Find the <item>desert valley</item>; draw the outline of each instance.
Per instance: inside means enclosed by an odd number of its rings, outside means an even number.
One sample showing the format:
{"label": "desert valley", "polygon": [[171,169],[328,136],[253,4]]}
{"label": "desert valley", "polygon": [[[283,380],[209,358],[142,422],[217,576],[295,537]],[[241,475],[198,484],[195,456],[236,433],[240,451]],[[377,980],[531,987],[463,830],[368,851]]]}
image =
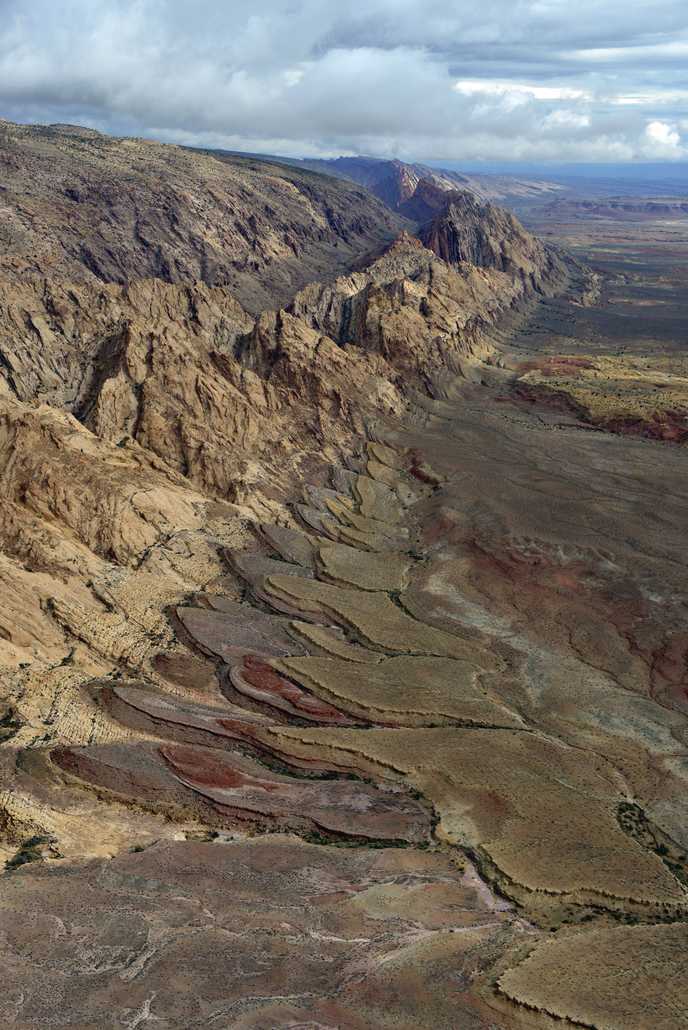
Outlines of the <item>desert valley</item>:
{"label": "desert valley", "polygon": [[11,1028],[388,1028],[677,1030],[688,1021],[688,613],[686,527],[688,523],[688,199],[584,196],[545,181],[447,173],[401,162],[278,161],[109,136],[72,126],[0,124],[0,849],[2,853],[0,1026]]}

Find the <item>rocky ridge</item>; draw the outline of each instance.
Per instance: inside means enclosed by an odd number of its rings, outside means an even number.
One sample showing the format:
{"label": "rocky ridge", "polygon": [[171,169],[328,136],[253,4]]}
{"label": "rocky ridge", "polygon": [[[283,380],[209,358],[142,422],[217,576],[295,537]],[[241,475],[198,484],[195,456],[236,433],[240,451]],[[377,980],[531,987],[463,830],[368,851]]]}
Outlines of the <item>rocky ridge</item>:
{"label": "rocky ridge", "polygon": [[428,184],[442,191],[466,191],[481,200],[508,204],[533,200],[538,201],[565,191],[566,187],[552,182],[497,175],[464,173],[417,163],[362,157],[341,157],[333,159],[293,161],[293,163],[363,185],[394,210],[405,212],[407,204],[412,201],[418,188],[424,189]]}
{"label": "rocky ridge", "polygon": [[531,288],[536,291],[543,277],[555,273],[561,266],[554,254],[524,229],[515,217],[506,211],[489,204],[483,205],[466,192],[445,193],[444,203],[432,218],[420,228],[419,237],[426,246],[451,266],[465,263],[484,268],[491,268],[528,280]]}
{"label": "rocky ridge", "polygon": [[113,139],[94,131],[70,126],[28,127],[0,121],[0,281],[16,285],[58,280],[72,284],[126,283],[151,276],[167,282],[230,287],[234,296],[253,313],[284,302],[309,281],[346,270],[351,264],[392,240],[406,224],[364,189],[288,166],[218,156],[134,139]]}
{"label": "rocky ridge", "polygon": [[[279,217],[292,217],[297,187],[271,166],[235,161],[228,166],[206,156],[131,140],[118,141],[69,127],[32,128],[3,126],[5,225],[21,226],[5,253],[0,291],[1,565],[0,649],[8,700],[23,698],[26,739],[89,737],[100,720],[79,688],[85,669],[95,674],[144,661],[151,639],[169,639],[164,606],[226,573],[218,548],[249,540],[255,518],[292,520],[286,506],[304,479],[325,483],[331,466],[354,448],[374,419],[407,417],[414,390],[437,392],[448,369],[462,375],[488,348],[497,320],[557,281],[563,269],[549,260],[531,277],[532,259],[543,255],[533,240],[518,256],[529,276],[466,263],[449,266],[407,233],[359,270],[303,287],[284,307],[254,316],[236,299],[234,289],[214,282],[218,265],[204,265],[207,282],[195,281],[200,267],[189,263],[186,234],[169,247],[168,221],[151,221],[152,243],[144,245],[122,213],[145,206],[147,219],[160,211],[161,196],[176,197],[183,223],[199,233],[198,211],[183,191],[194,180],[218,228],[247,226],[267,189],[286,195]],[[321,206],[335,198],[356,225],[382,211],[381,218],[357,244],[359,265],[363,249],[389,231],[391,217],[359,193],[305,172]],[[257,289],[265,289],[283,263],[281,256],[265,252],[249,273]],[[150,277],[150,253],[165,250],[183,283]],[[123,258],[96,273],[83,248],[112,255],[115,237]],[[308,233],[320,239],[322,217],[310,206],[303,215]],[[53,203],[57,188],[86,191],[63,208]],[[252,244],[242,236],[238,251],[266,247],[257,221]],[[243,207],[230,209],[218,183],[243,198]],[[491,211],[484,234],[499,234],[504,226]],[[113,215],[107,200],[117,183],[118,207]],[[235,247],[223,259],[226,270],[237,265]],[[74,707],[54,701],[65,689]],[[65,227],[75,211],[78,217],[73,233]],[[56,720],[56,729],[47,731],[44,720]]]}

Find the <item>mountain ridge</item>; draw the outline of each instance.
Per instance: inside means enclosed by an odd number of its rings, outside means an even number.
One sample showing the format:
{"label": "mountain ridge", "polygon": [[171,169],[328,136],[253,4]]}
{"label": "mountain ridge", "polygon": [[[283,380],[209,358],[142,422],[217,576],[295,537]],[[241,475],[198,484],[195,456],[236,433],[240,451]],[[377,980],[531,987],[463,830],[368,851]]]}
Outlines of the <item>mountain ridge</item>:
{"label": "mountain ridge", "polygon": [[[0,850],[7,863],[3,909],[12,996],[0,999],[0,1018],[42,1028],[56,1007],[78,1027],[130,1023],[137,1004],[175,1028],[227,1019],[250,1026],[469,1026],[515,1030],[557,992],[529,974],[551,944],[564,951],[576,935],[632,955],[634,925],[671,959],[685,953],[686,897],[679,823],[680,772],[658,788],[654,762],[675,755],[684,700],[677,685],[684,649],[677,592],[679,562],[654,563],[665,524],[651,523],[647,553],[636,546],[651,492],[631,481],[627,535],[609,525],[618,502],[618,466],[605,456],[633,445],[618,435],[599,456],[594,433],[568,413],[526,412],[528,381],[557,368],[517,367],[540,318],[568,316],[590,284],[587,269],[529,233],[512,214],[464,190],[444,189],[421,177],[395,213],[362,187],[314,172],[68,129],[22,130],[0,154],[8,247],[0,258]],[[650,454],[644,467],[670,481],[679,459]],[[619,712],[629,710],[634,737],[618,731]],[[646,600],[672,592],[659,616]],[[652,679],[665,704],[646,694]]]}
{"label": "mountain ridge", "polygon": [[568,188],[558,183],[542,180],[492,174],[463,173],[415,162],[406,162],[396,159],[361,157],[340,157],[331,159],[290,159],[291,163],[355,182],[365,186],[393,210],[402,210],[405,203],[409,201],[421,182],[425,181],[444,191],[465,190],[485,201],[500,201],[507,204],[532,200],[541,200],[551,194],[566,192]]}
{"label": "mountain ridge", "polygon": [[390,241],[409,224],[358,186],[334,185],[331,179],[307,171],[246,159],[222,158],[167,145],[127,138],[119,139],[76,127],[29,127],[0,121],[0,282],[59,277],[66,281],[124,283],[135,278],[156,277],[169,282],[201,281],[231,288],[241,303],[255,311],[282,302],[317,275],[338,274]]}

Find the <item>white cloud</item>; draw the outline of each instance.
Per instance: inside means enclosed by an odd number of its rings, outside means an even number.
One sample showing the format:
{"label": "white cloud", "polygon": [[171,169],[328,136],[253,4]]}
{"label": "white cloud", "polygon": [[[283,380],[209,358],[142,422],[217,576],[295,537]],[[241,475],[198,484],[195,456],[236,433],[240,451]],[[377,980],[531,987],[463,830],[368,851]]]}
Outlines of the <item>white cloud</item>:
{"label": "white cloud", "polygon": [[652,145],[656,145],[658,155],[663,156],[667,150],[670,153],[681,150],[681,136],[676,126],[667,123],[662,121],[652,121],[646,126],[645,135]]}
{"label": "white cloud", "polygon": [[611,103],[620,106],[646,106],[681,105],[688,106],[688,90],[654,90],[629,94],[612,96],[609,98]]}
{"label": "white cloud", "polygon": [[589,115],[566,109],[556,109],[548,114],[545,118],[543,123],[546,128],[559,128],[584,129],[590,127],[591,123],[591,119]]}
{"label": "white cloud", "polygon": [[303,68],[289,68],[284,71],[283,76],[284,82],[289,87],[297,86],[303,78],[305,73]]}
{"label": "white cloud", "polygon": [[565,54],[568,59],[582,62],[623,63],[652,60],[685,60],[688,56],[688,40],[673,40],[655,44],[627,46],[599,47],[576,50]]}
{"label": "white cloud", "polygon": [[484,95],[504,96],[514,95],[543,101],[574,100],[584,99],[589,96],[584,90],[558,86],[548,86],[507,81],[475,79],[471,80],[459,80],[453,85],[454,90],[466,96]]}
{"label": "white cloud", "polygon": [[298,155],[366,153],[409,158],[620,161],[653,157],[669,161],[683,157],[688,105],[685,70],[688,44],[688,18],[684,0],[654,0],[652,8],[622,0],[578,0],[575,5],[557,0],[451,0],[368,0],[364,6],[325,0],[155,0],[0,0],[0,116],[27,121],[73,121],[124,134],[148,135],[171,141]]}

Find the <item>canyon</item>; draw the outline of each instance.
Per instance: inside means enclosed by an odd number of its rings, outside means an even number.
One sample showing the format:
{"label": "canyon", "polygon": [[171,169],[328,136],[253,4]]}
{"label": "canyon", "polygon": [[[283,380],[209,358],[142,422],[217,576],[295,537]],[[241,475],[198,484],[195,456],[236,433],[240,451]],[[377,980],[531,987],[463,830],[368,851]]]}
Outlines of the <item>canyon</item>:
{"label": "canyon", "polygon": [[628,1030],[685,1026],[688,940],[686,482],[688,398],[685,349],[686,231],[647,220],[597,244],[590,223],[542,214],[537,236],[481,195],[420,175],[401,203],[309,168],[100,135],[74,126],[30,127],[0,123],[0,849],[3,861],[0,1022],[11,1028],[222,1027],[462,1028],[481,1030],[575,1026]]}

